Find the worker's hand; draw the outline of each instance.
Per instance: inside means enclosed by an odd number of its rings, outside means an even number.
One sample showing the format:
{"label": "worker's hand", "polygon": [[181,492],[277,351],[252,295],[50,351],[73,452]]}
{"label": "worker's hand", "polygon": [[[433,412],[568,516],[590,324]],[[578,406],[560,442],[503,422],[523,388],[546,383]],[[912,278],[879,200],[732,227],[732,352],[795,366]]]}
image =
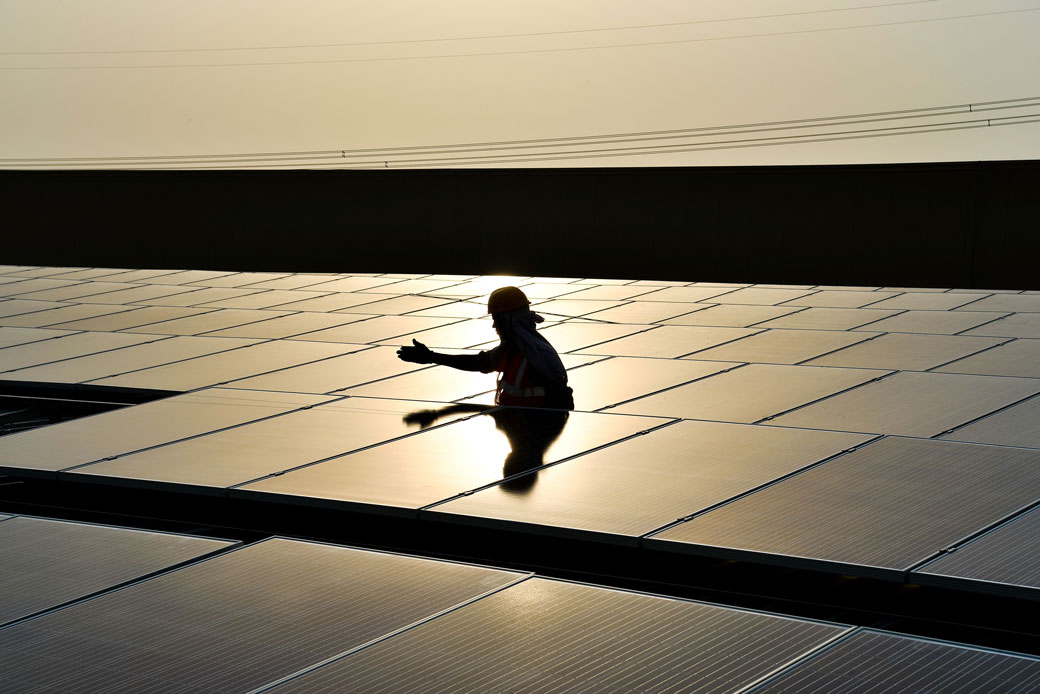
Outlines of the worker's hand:
{"label": "worker's hand", "polygon": [[397,356],[403,361],[422,364],[434,363],[433,354],[424,344],[412,339],[413,346],[402,346],[397,351]]}

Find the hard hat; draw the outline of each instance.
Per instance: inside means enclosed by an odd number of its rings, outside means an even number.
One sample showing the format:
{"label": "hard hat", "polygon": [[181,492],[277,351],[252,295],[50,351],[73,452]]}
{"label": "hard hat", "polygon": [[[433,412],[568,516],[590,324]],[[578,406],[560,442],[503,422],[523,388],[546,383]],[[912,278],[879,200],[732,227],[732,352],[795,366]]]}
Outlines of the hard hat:
{"label": "hard hat", "polygon": [[519,288],[512,286],[507,286],[495,290],[490,295],[488,301],[488,314],[495,314],[530,305],[530,302],[525,295]]}

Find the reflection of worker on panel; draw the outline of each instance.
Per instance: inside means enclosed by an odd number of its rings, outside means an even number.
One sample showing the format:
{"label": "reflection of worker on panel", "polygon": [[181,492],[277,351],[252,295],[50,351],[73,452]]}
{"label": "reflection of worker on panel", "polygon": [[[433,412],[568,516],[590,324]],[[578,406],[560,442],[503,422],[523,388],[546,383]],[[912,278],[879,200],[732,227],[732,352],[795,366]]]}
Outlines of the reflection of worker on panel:
{"label": "reflection of worker on panel", "polygon": [[530,302],[522,291],[515,287],[504,287],[493,291],[488,300],[488,313],[492,315],[494,327],[501,339],[500,344],[491,350],[472,355],[451,355],[434,352],[413,338],[413,346],[402,346],[397,353],[401,360],[423,364],[433,363],[467,371],[500,372],[497,384],[495,400],[496,404],[573,410],[574,405],[571,388],[567,387],[567,374],[559,355],[547,340],[536,331],[536,324],[545,319],[529,310]]}

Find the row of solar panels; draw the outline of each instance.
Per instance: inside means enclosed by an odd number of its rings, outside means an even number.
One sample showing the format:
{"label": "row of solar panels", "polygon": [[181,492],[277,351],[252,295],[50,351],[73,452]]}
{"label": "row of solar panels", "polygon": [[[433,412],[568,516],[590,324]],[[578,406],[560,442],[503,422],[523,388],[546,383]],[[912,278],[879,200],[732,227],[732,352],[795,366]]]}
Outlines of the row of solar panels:
{"label": "row of solar panels", "polygon": [[1024,694],[1040,687],[1040,658],[821,622],[538,577],[525,573],[317,543],[274,538],[243,547],[228,541],[26,517],[0,517],[0,691],[105,692],[406,692],[782,692],[967,691],[997,694]]}
{"label": "row of solar panels", "polygon": [[325,507],[550,534],[712,556],[721,556],[914,582],[954,581],[962,587],[1040,597],[1040,535],[1030,534],[1038,514],[1019,515],[1040,500],[1040,450],[927,439],[605,413],[559,412],[504,408],[473,416],[473,408],[427,402],[213,388],[0,438],[0,467],[11,474]]}

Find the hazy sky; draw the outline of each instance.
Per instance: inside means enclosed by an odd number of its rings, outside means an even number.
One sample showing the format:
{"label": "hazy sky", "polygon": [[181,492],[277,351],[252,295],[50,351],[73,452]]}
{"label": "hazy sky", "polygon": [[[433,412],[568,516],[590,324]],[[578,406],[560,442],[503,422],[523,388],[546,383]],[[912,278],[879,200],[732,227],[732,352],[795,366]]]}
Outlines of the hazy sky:
{"label": "hazy sky", "polygon": [[[359,163],[393,167],[412,162],[431,165],[580,166],[787,164],[1040,158],[1040,122],[877,137],[861,131],[883,128],[959,128],[998,118],[1040,119],[1040,0],[786,0],[621,1],[331,0],[0,0],[0,158],[140,157],[381,149],[564,138],[552,148],[495,149],[486,144],[449,152],[348,154],[348,158],[287,159],[292,165]],[[1035,98],[1014,108],[968,113],[966,108],[923,118],[857,118],[822,129],[781,125],[691,133],[681,138],[641,135],[577,141],[573,138],[732,126]],[[168,165],[221,165],[222,160],[174,160]],[[576,153],[615,155],[618,148],[637,155],[576,158]],[[757,146],[765,136],[796,144]],[[807,144],[798,138],[857,138]],[[560,157],[533,162],[511,161],[509,157]]]}

